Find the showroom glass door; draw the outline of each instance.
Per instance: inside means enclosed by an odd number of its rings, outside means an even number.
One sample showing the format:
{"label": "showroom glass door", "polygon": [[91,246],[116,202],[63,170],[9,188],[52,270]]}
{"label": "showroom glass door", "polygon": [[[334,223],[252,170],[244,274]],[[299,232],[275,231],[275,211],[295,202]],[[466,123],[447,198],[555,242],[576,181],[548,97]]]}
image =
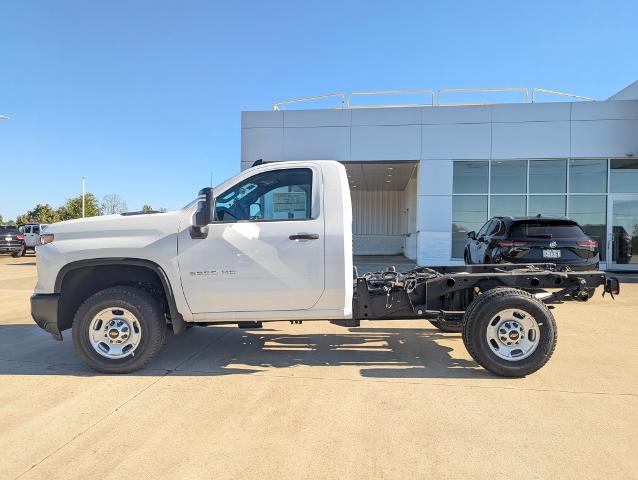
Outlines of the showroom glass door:
{"label": "showroom glass door", "polygon": [[612,194],[609,196],[608,229],[608,249],[607,253],[608,263],[608,269],[629,270],[638,270],[638,195],[634,194]]}

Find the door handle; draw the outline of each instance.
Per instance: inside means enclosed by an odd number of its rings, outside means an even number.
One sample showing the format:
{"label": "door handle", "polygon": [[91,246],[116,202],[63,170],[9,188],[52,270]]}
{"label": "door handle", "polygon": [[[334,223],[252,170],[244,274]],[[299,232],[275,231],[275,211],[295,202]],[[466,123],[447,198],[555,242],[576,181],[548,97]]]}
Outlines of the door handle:
{"label": "door handle", "polygon": [[299,234],[294,234],[289,236],[290,241],[291,240],[312,240],[319,239],[319,235],[318,234],[298,233]]}

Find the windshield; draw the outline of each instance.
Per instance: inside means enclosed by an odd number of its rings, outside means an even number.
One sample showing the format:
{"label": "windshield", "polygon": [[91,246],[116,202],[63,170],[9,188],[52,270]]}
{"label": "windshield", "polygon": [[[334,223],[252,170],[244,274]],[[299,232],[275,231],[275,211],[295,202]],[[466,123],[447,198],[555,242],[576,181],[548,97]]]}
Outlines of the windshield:
{"label": "windshield", "polygon": [[511,228],[510,237],[520,239],[532,237],[542,238],[563,239],[588,238],[582,230],[580,226],[574,222],[566,221],[524,221],[513,224]]}
{"label": "windshield", "polygon": [[0,234],[15,234],[19,233],[18,229],[16,227],[8,226],[0,226]]}

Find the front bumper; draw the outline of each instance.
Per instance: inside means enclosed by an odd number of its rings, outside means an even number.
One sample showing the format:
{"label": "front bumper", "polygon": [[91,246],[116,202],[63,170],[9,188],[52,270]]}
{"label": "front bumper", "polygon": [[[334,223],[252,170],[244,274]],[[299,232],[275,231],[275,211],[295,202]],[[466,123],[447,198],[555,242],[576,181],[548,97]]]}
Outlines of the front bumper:
{"label": "front bumper", "polygon": [[58,294],[35,294],[31,296],[31,314],[36,324],[51,334],[57,340],[62,341],[62,335],[58,327],[58,307],[60,295]]}
{"label": "front bumper", "polygon": [[17,246],[0,246],[0,253],[4,253],[11,252],[20,251],[22,248],[23,247],[19,245]]}

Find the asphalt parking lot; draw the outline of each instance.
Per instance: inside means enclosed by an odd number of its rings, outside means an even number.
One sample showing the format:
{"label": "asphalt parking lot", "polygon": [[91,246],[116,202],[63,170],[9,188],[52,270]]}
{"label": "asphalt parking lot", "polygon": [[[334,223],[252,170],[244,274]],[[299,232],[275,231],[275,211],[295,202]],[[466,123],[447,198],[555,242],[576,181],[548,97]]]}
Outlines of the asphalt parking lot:
{"label": "asphalt parking lot", "polygon": [[369,323],[355,330],[322,323],[295,325],[277,322],[257,331],[226,327],[192,328],[182,336],[170,337],[162,352],[145,371],[123,376],[100,375],[86,368],[75,355],[68,331],[64,342],[58,343],[31,322],[28,300],[35,282],[35,257],[16,259],[2,255],[0,265],[0,478],[7,478],[314,478],[452,478],[624,478],[638,478],[638,285],[624,285],[617,301],[598,296],[587,304],[567,304],[556,307],[559,336],[557,351],[547,367],[525,379],[502,379],[485,372],[470,359],[458,334],[442,334],[426,323],[408,321]]}

